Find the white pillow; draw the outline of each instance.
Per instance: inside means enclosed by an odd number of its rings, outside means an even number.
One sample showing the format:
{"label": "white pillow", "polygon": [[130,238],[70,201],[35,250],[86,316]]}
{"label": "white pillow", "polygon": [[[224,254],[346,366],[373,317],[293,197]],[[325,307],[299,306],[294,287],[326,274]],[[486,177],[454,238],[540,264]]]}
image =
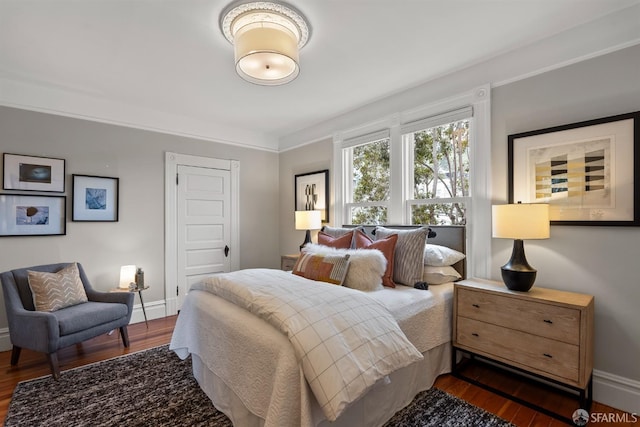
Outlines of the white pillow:
{"label": "white pillow", "polygon": [[382,278],[386,270],[387,260],[381,251],[376,249],[338,249],[316,244],[310,243],[304,247],[303,252],[313,253],[323,255],[350,255],[348,270],[342,286],[363,291],[374,291],[383,289]]}
{"label": "white pillow", "polygon": [[434,267],[450,266],[465,258],[465,254],[444,246],[426,243],[424,251],[424,265],[427,266],[436,266]]}
{"label": "white pillow", "polygon": [[437,285],[452,282],[457,280],[463,277],[453,267],[449,266],[440,266],[436,267],[432,266],[428,266],[424,265],[422,280],[431,285]]}

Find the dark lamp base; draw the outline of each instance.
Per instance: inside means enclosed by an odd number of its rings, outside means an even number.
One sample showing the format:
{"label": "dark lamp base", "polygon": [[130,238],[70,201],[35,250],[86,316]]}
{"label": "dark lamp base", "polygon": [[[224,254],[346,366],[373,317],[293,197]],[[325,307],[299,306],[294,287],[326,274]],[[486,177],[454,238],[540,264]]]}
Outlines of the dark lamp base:
{"label": "dark lamp base", "polygon": [[505,267],[502,267],[502,278],[507,288],[514,291],[525,292],[529,291],[533,285],[536,277],[536,271],[520,271],[505,269]]}
{"label": "dark lamp base", "polygon": [[515,239],[511,258],[506,264],[501,267],[503,280],[507,288],[514,291],[526,292],[530,290],[534,283],[536,276],[537,270],[530,266],[526,259],[524,251],[523,241],[519,239]]}
{"label": "dark lamp base", "polygon": [[300,245],[300,252],[308,243],[312,243],[311,237],[310,230],[306,230],[305,238],[304,242]]}

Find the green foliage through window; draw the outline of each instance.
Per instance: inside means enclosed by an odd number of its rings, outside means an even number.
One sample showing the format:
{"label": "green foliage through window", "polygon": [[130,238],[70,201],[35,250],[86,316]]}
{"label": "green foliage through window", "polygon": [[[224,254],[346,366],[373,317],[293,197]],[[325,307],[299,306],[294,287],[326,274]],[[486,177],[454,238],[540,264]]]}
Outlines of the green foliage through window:
{"label": "green foliage through window", "polygon": [[[463,120],[412,133],[413,139],[414,154],[413,199],[418,200],[429,200],[433,203],[433,199],[448,198],[469,197],[469,120]],[[412,212],[412,224],[452,224],[461,225],[465,224],[465,209],[463,203],[436,203],[425,205],[414,205]]]}

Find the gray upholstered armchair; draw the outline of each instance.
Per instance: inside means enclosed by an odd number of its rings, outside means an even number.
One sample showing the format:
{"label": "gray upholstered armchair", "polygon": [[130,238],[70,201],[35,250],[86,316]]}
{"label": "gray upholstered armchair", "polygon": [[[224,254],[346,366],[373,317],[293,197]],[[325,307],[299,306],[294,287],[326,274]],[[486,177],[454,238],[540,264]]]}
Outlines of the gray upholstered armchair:
{"label": "gray upholstered armchair", "polygon": [[131,318],[134,294],[126,292],[100,292],[93,289],[81,265],[77,264],[80,277],[89,301],[50,312],[36,311],[28,279],[28,270],[53,273],[57,272],[70,265],[70,263],[59,263],[12,270],[0,274],[9,325],[10,338],[12,343],[11,365],[17,365],[21,349],[25,348],[36,351],[46,353],[53,377],[58,379],[60,374],[57,355],[57,350],[97,336],[119,328],[124,347],[129,347],[127,326]]}

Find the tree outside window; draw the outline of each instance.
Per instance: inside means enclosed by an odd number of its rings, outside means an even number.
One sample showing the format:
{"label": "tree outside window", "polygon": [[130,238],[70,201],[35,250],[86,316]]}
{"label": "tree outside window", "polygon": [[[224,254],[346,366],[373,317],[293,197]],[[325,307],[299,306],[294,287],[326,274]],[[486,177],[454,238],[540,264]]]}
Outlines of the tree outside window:
{"label": "tree outside window", "polygon": [[441,224],[464,225],[466,221],[466,211],[464,200],[451,200],[468,198],[470,194],[469,169],[469,120],[462,120],[406,135],[412,140],[414,157],[413,166],[413,196],[411,218],[412,224]]}

